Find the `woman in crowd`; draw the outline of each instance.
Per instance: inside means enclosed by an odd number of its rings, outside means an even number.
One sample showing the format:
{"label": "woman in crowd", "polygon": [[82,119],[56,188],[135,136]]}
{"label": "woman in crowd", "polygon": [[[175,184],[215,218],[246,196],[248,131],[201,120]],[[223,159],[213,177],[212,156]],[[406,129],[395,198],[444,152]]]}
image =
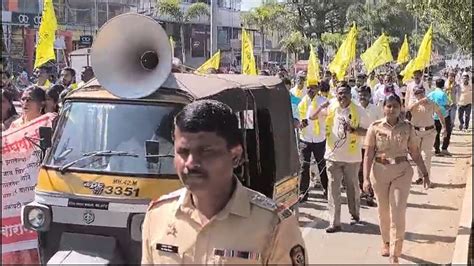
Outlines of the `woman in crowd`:
{"label": "woman in crowd", "polygon": [[16,120],[19,116],[16,111],[15,107],[13,103],[13,95],[5,90],[2,89],[2,131],[7,130],[10,126],[12,122]]}
{"label": "woman in crowd", "polygon": [[409,153],[421,172],[425,188],[429,188],[430,182],[429,175],[422,158],[417,141],[414,127],[408,122],[400,118],[401,107],[402,103],[400,97],[394,94],[388,94],[383,101],[384,118],[372,123],[367,132],[365,141],[364,176],[363,188],[366,193],[370,193],[373,187],[378,203],[378,211],[380,227],[383,242],[381,255],[386,257],[390,256],[391,263],[398,263],[398,259],[401,255],[405,232],[405,217],[407,205],[407,201],[414,172],[407,158],[407,154]]}
{"label": "woman in crowd", "polygon": [[45,113],[58,113],[59,111],[59,101],[60,93],[64,90],[64,86],[60,85],[54,85],[54,86],[47,90],[46,92]]}
{"label": "woman in crowd", "polygon": [[46,95],[45,91],[40,87],[35,85],[26,89],[23,93],[21,98],[22,110],[22,116],[16,120],[11,124],[11,128],[17,128],[22,126],[44,114],[45,109]]}

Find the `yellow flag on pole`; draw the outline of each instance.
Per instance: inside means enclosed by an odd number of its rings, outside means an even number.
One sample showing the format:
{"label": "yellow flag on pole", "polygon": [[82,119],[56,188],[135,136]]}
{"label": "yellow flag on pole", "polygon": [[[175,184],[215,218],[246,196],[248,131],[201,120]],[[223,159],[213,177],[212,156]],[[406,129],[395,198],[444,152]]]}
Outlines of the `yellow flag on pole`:
{"label": "yellow flag on pole", "polygon": [[255,59],[253,51],[253,45],[250,37],[247,31],[243,29],[242,30],[242,47],[241,49],[242,53],[241,58],[242,70],[242,74],[251,75],[257,75]]}
{"label": "yellow flag on pole", "polygon": [[219,51],[215,53],[212,57],[202,64],[196,71],[197,72],[203,74],[205,74],[206,73],[208,69],[213,68],[217,70],[219,69],[220,63],[220,58],[221,54],[220,49]]}
{"label": "yellow flag on pole", "polygon": [[409,47],[407,36],[405,33],[405,38],[403,43],[401,47],[397,58],[397,62],[398,64],[402,64],[409,61],[410,60]]}
{"label": "yellow flag on pole", "polygon": [[319,65],[319,61],[315,52],[314,48],[312,44],[310,44],[310,52],[309,56],[307,74],[307,78],[306,83],[307,81],[307,86],[313,85],[317,85],[320,79],[319,72],[320,70]]}
{"label": "yellow flag on pole", "polygon": [[355,59],[356,44],[357,38],[357,31],[356,24],[354,22],[346,38],[341,45],[338,50],[334,58],[329,65],[329,70],[333,73],[335,73],[338,80],[343,80],[346,71],[351,62]]}
{"label": "yellow flag on pole", "polygon": [[368,73],[372,72],[375,68],[389,62],[393,61],[393,57],[390,48],[388,35],[383,34],[373,43],[374,44],[370,47],[360,56],[366,68]]}
{"label": "yellow flag on pole", "polygon": [[410,61],[405,68],[400,74],[404,76],[403,83],[413,78],[413,72],[417,70],[422,70],[430,65],[432,46],[432,40],[433,30],[431,25],[425,35],[420,45],[416,58]]}
{"label": "yellow flag on pole", "polygon": [[55,33],[57,29],[57,22],[55,14],[52,0],[44,0],[44,5],[43,7],[41,21],[39,29],[38,38],[34,68],[37,68],[51,60],[55,60],[56,58],[54,49]]}

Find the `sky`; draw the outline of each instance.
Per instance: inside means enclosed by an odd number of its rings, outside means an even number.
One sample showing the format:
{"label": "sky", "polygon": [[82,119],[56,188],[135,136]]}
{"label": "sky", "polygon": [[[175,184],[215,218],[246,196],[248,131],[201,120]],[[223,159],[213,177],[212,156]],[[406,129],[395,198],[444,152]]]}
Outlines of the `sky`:
{"label": "sky", "polygon": [[241,6],[241,10],[243,11],[247,11],[251,9],[252,8],[257,7],[262,4],[262,0],[242,0]]}

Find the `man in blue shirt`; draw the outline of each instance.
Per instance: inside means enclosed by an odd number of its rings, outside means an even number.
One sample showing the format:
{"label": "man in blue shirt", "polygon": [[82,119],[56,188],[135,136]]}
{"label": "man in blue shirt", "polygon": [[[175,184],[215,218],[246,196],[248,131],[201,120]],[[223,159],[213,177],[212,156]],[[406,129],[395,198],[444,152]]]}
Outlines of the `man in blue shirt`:
{"label": "man in blue shirt", "polygon": [[452,132],[451,119],[448,112],[447,113],[447,108],[449,104],[448,100],[448,96],[444,90],[445,81],[439,77],[435,83],[436,87],[435,90],[428,94],[428,99],[429,99],[437,104],[441,110],[442,115],[444,116],[445,122],[447,132],[446,137],[443,138],[443,142],[440,151],[440,140],[442,125],[437,114],[434,113],[435,125],[437,132],[434,145],[435,150],[435,154],[439,156],[443,156],[444,155],[448,156],[451,154],[447,151],[450,141],[450,137]]}

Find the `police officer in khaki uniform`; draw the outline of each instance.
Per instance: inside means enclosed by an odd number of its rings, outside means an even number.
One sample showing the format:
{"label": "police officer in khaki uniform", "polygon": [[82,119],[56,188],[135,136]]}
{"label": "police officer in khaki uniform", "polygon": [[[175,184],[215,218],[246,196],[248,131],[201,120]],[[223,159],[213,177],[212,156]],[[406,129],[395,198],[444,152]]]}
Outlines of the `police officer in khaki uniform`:
{"label": "police officer in khaki uniform", "polygon": [[175,151],[175,167],[179,176],[185,187],[181,189],[152,202],[144,220],[142,237],[143,243],[142,264],[281,264],[304,265],[307,261],[306,249],[296,217],[287,209],[281,209],[270,199],[259,193],[244,187],[233,174],[233,169],[240,164],[242,152],[242,140],[237,119],[230,108],[222,103],[211,100],[203,100],[190,103],[176,116],[174,137]]}
{"label": "police officer in khaki uniform", "polygon": [[381,234],[383,243],[382,248],[382,256],[391,256],[390,261],[398,264],[398,259],[401,254],[405,231],[405,218],[407,202],[413,174],[413,170],[407,158],[408,152],[423,174],[424,188],[428,188],[430,184],[429,175],[421,156],[414,127],[407,121],[400,119],[401,103],[399,96],[393,94],[386,97],[383,103],[385,117],[373,123],[368,129],[365,141],[364,176],[364,191],[368,193],[373,187],[378,201],[378,210]]}
{"label": "police officer in khaki uniform", "polygon": [[[436,135],[436,132],[433,115],[437,114],[439,118],[443,116],[441,111],[437,104],[430,100],[426,97],[425,88],[420,86],[414,88],[413,92],[415,99],[408,107],[408,110],[411,114],[411,122],[415,129],[415,134],[418,138],[417,143],[422,155],[422,156],[429,175],[430,174],[432,151]],[[417,184],[423,184],[422,172],[418,167],[418,178],[416,181]],[[447,136],[446,125],[444,120],[440,120],[442,124],[443,129],[442,133],[444,138]]]}

